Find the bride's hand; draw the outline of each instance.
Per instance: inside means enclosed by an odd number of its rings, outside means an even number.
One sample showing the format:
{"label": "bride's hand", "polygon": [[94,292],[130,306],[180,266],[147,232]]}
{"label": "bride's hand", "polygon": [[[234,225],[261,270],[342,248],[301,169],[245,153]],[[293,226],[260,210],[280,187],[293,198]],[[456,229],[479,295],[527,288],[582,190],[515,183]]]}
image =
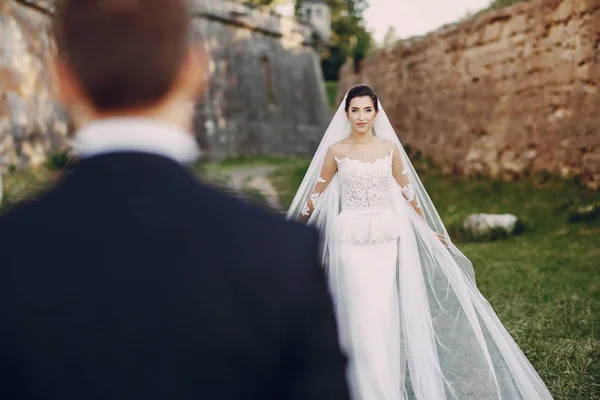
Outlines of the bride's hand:
{"label": "bride's hand", "polygon": [[446,241],[446,236],[442,234],[435,232],[434,233],[442,243],[446,247],[448,248],[449,247],[447,242]]}

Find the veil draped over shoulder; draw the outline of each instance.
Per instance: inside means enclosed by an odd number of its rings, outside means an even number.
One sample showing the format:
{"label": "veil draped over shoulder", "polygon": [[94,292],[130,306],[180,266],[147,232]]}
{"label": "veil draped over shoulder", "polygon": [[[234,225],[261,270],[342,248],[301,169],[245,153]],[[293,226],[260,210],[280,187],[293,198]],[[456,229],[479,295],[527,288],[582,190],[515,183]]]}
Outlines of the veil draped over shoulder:
{"label": "veil draped over shoulder", "polygon": [[[493,309],[476,287],[475,276],[472,264],[452,242],[440,217],[380,103],[379,111],[373,126],[375,137],[393,141],[399,149],[407,176],[423,214],[423,219],[407,201],[394,178],[389,179],[392,208],[402,222],[398,241],[397,280],[400,307],[401,354],[402,376],[397,377],[404,399],[431,400],[460,399],[527,399],[552,399],[551,395],[537,373],[499,320]],[[337,173],[322,194],[308,221],[320,231],[322,236],[322,263],[326,269],[330,291],[338,313],[342,312],[346,294],[339,287],[344,272],[340,264],[339,244],[334,237],[334,223],[341,210],[341,192]],[[348,136],[352,130],[344,109],[345,98],[338,108],[315,154],[287,213],[287,219],[299,219],[319,177],[322,163],[330,146]],[[445,245],[435,233],[444,237]],[[340,321],[340,332],[346,329]]]}

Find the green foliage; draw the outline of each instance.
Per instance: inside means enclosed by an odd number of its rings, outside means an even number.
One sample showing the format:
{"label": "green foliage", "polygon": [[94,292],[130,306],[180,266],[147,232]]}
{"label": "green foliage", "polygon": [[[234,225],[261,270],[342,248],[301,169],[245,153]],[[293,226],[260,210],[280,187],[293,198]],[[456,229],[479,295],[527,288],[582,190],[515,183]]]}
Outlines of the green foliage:
{"label": "green foliage", "polygon": [[301,183],[303,178],[307,171],[310,160],[306,158],[300,158],[298,159],[292,160],[286,165],[282,165],[280,169],[270,177],[271,180],[277,189],[280,203],[286,210],[291,203],[296,192]]}
{"label": "green foliage", "polygon": [[294,4],[294,12],[296,16],[301,16],[301,9],[303,1],[301,0],[296,0]]}
{"label": "green foliage", "polygon": [[338,82],[334,81],[327,81],[325,82],[327,95],[328,103],[331,108],[335,108],[337,106],[336,101],[337,101],[338,87]]}
{"label": "green foliage", "polygon": [[331,47],[322,55],[322,67],[325,79],[338,81],[340,68],[349,60],[353,60],[356,69],[362,60],[374,46],[374,42],[371,35],[366,29],[364,23],[363,12],[367,6],[366,0],[327,0],[331,10],[332,34],[330,40]]}
{"label": "green foliage", "polygon": [[45,190],[50,185],[56,181],[62,175],[72,159],[70,154],[65,151],[61,151],[48,154],[45,163],[37,167],[32,167],[21,170],[17,170],[13,165],[9,170],[8,174],[3,176],[3,199],[0,205],[0,213],[5,211],[14,205],[25,199],[34,197]]}
{"label": "green foliage", "polygon": [[71,158],[70,154],[66,151],[62,151],[60,152],[56,152],[48,154],[46,162],[46,166],[51,170],[62,170],[66,168],[70,162]]}
{"label": "green foliage", "polygon": [[245,0],[244,3],[247,3],[254,6],[267,6],[277,1],[271,0]]}
{"label": "green foliage", "polygon": [[56,181],[60,175],[59,170],[43,167],[31,168],[19,171],[12,171],[3,176],[3,195],[2,204],[0,204],[0,213],[6,211],[16,204],[23,200],[34,197],[45,190],[50,185]]}
{"label": "green foliage", "polygon": [[359,72],[360,63],[367,55],[374,44],[374,40],[370,34],[360,35],[356,36],[356,43],[352,51],[353,64],[355,72]]}
{"label": "green foliage", "polygon": [[528,1],[529,0],[493,0],[491,4],[490,3],[490,8],[496,8],[508,6],[513,4],[521,2]]}

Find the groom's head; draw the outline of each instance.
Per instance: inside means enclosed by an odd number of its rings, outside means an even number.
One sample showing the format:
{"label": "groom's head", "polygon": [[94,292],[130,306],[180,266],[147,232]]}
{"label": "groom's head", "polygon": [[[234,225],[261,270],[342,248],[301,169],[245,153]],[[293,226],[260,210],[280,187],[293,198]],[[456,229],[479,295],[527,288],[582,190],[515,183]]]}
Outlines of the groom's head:
{"label": "groom's head", "polygon": [[192,101],[199,95],[206,71],[197,50],[190,43],[190,17],[186,0],[58,0],[53,25],[57,54],[55,65],[56,77],[61,98],[68,108],[83,106],[98,114],[124,113],[139,110],[153,109],[172,101]]}

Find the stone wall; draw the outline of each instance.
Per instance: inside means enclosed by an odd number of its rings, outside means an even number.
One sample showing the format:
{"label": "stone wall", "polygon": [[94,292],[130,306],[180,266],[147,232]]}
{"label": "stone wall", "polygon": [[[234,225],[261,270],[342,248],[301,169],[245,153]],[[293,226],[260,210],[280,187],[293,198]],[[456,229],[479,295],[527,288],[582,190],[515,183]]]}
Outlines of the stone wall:
{"label": "stone wall", "polygon": [[[206,95],[197,106],[196,133],[205,158],[218,159],[245,154],[308,155],[314,151],[326,127],[330,114],[326,101],[325,89],[311,28],[293,19],[285,18],[265,10],[250,8],[239,3],[220,0],[190,0],[193,8],[193,32],[196,38],[202,41],[210,56],[211,75]],[[68,120],[51,96],[48,58],[52,44],[47,30],[52,14],[52,0],[0,0],[0,117],[0,172],[42,162],[49,152],[66,149],[71,131]]]}
{"label": "stone wall", "polygon": [[12,168],[19,168],[31,164],[37,164],[44,160],[48,152],[64,149],[68,128],[67,119],[57,103],[53,101],[49,84],[48,58],[51,44],[47,29],[50,18],[48,4],[41,2],[11,1],[1,0],[0,6],[0,173]]}
{"label": "stone wall", "polygon": [[318,56],[313,47],[311,28],[292,19],[255,9],[251,9],[238,3],[206,0],[196,0],[195,5],[196,15],[193,21],[194,31],[202,40],[212,59],[211,64],[212,77],[205,97],[198,106],[197,133],[201,147],[207,149],[210,157],[219,159],[243,154],[300,155],[312,155],[325,130],[331,114],[327,104],[325,88]]}
{"label": "stone wall", "polygon": [[472,19],[427,35],[401,42],[389,49],[374,53],[362,62],[358,74],[349,65],[343,68],[339,99],[352,84],[367,83],[375,88],[402,141],[432,157],[447,169],[459,174],[477,173],[493,177],[514,178],[533,171],[547,171],[564,176],[579,176],[591,187],[600,187],[600,53],[600,0],[530,0],[507,8],[486,12]]}

